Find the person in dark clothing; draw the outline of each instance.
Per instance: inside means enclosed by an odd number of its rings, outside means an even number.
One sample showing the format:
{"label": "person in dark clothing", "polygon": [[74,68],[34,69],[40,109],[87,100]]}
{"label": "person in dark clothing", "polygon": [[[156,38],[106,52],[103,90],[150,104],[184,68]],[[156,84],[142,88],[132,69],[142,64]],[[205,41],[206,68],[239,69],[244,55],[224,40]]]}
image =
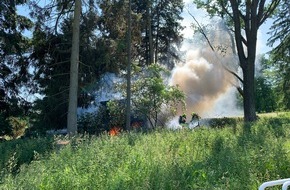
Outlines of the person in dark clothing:
{"label": "person in dark clothing", "polygon": [[186,122],[186,114],[184,114],[180,116],[179,119],[179,124],[185,124]]}

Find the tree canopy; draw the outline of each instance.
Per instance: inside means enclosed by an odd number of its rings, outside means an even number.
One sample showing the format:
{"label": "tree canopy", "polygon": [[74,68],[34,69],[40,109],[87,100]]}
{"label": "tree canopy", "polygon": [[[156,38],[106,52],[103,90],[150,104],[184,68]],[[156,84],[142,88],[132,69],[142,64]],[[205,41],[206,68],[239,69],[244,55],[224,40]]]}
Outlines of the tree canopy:
{"label": "tree canopy", "polygon": [[270,52],[272,61],[271,62],[273,66],[278,69],[277,75],[279,75],[280,80],[278,84],[280,91],[281,102],[283,102],[284,108],[290,110],[290,81],[289,83],[290,75],[290,11],[289,13],[290,7],[290,2],[286,0],[281,0],[277,10],[273,17],[274,21],[269,33],[272,37],[268,40],[268,44],[272,46],[277,43],[277,46]]}

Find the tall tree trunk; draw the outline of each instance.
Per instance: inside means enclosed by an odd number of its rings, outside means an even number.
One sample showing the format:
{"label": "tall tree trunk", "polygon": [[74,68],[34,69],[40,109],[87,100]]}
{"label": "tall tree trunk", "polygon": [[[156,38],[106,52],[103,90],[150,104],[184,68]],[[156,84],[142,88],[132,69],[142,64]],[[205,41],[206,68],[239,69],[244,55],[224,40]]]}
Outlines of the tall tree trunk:
{"label": "tall tree trunk", "polygon": [[157,14],[157,23],[156,30],[155,45],[155,54],[154,52],[155,56],[155,63],[159,62],[158,61],[158,52],[159,54],[158,50],[159,42],[158,38],[159,40],[159,36],[160,20],[160,16],[159,9],[163,9],[158,6],[162,6],[162,3],[164,2],[157,2],[157,9],[156,7],[157,11],[156,10]]}
{"label": "tall tree trunk", "polygon": [[151,0],[147,0],[146,8],[147,16],[147,27],[148,31],[149,47],[149,64],[152,64],[154,62],[153,45],[152,29],[151,18]]}
{"label": "tall tree trunk", "polygon": [[127,50],[128,54],[127,57],[127,86],[126,90],[127,94],[126,101],[126,130],[130,130],[131,116],[131,24],[132,26],[131,21],[131,0],[129,0],[128,13],[128,18],[127,35]]}
{"label": "tall tree trunk", "polygon": [[69,97],[69,104],[68,108],[67,125],[68,134],[73,135],[77,133],[77,104],[78,84],[78,77],[79,57],[79,46],[80,26],[80,22],[81,4],[81,0],[75,0],[75,7],[74,14],[73,27],[72,48],[71,52],[70,69],[70,76]]}
{"label": "tall tree trunk", "polygon": [[246,31],[246,36],[248,44],[247,45],[247,57],[246,62],[240,63],[243,64],[243,68],[244,94],[244,120],[247,121],[254,121],[257,119],[256,115],[255,94],[256,90],[255,85],[255,67],[256,53],[257,33],[258,29],[257,16],[257,5],[252,5],[251,8],[251,17],[250,21],[246,24],[246,28],[248,28],[248,31]]}
{"label": "tall tree trunk", "polygon": [[244,120],[247,121],[255,121],[256,119],[255,96],[255,78],[254,80],[255,73],[254,75],[255,68],[254,61],[256,60],[250,60],[249,58],[247,65],[243,70],[243,98],[244,116]]}
{"label": "tall tree trunk", "polygon": [[[241,16],[238,3],[236,0],[230,0],[231,5],[233,13],[234,29],[235,37],[238,55],[240,63],[243,73],[243,96],[244,118],[245,121],[256,121],[255,98],[255,86],[254,82],[255,72],[255,64],[257,33],[258,28],[257,17],[257,1],[253,1],[253,4],[250,2],[247,3],[246,8],[246,14],[243,18]],[[244,38],[242,35],[241,19],[243,19],[245,23],[246,43],[247,44],[243,44]],[[247,47],[247,51],[244,50],[244,45]]]}

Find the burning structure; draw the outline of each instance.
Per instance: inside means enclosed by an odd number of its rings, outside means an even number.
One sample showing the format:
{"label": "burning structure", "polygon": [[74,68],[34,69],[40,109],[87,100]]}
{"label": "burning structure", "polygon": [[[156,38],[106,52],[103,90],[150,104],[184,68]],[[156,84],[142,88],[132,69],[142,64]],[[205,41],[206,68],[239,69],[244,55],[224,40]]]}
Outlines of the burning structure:
{"label": "burning structure", "polygon": [[[223,24],[219,23],[212,29],[208,36],[213,47],[214,52],[210,47],[205,40],[200,40],[198,44],[194,41],[185,41],[182,49],[186,52],[186,58],[184,62],[176,65],[172,72],[169,84],[173,86],[178,85],[181,90],[186,94],[186,108],[185,112],[188,116],[193,112],[195,112],[203,118],[207,118],[216,117],[237,115],[242,112],[238,109],[237,110],[236,101],[237,95],[236,86],[239,86],[238,81],[228,70],[238,73],[238,59],[236,55],[232,36],[227,31]],[[112,88],[113,83],[119,80],[117,77],[111,77],[113,82],[104,86],[108,87],[105,91]],[[180,105],[177,115],[181,115],[184,111]],[[115,93],[108,91],[106,95]],[[175,118],[177,123],[173,125],[178,125],[178,118]],[[104,92],[103,88],[100,92]],[[106,82],[110,80],[105,79]],[[100,99],[104,98],[95,98]]]}

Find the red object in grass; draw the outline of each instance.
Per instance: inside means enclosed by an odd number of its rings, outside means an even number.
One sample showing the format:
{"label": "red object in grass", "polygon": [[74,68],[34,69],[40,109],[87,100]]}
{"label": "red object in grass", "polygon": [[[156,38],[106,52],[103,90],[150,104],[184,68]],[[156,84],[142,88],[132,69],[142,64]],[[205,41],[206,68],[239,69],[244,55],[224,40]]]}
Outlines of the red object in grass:
{"label": "red object in grass", "polygon": [[114,136],[118,135],[121,131],[121,128],[119,127],[114,127],[109,130],[109,134],[110,136]]}

